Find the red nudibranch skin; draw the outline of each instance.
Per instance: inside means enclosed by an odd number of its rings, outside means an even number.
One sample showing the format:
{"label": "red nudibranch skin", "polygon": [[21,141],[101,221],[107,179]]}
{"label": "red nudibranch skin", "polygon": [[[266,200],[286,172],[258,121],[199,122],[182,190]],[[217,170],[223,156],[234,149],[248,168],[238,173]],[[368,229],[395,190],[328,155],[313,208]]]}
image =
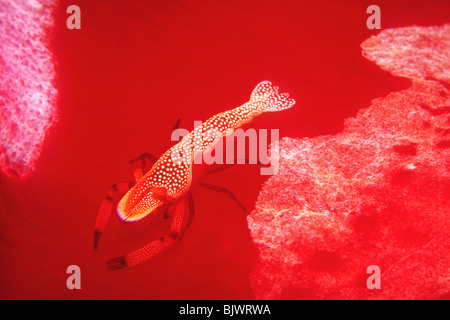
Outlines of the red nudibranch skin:
{"label": "red nudibranch skin", "polygon": [[55,122],[57,117],[56,104],[57,90],[54,83],[55,76],[53,55],[49,49],[49,41],[46,32],[54,25],[53,11],[56,6],[56,0],[15,1],[0,0],[0,164],[0,171],[8,175],[24,177],[33,172],[40,154],[46,132]]}
{"label": "red nudibranch skin", "polygon": [[[259,256],[249,277],[256,299],[433,299],[437,297],[448,297],[450,290],[450,252],[449,248],[450,224],[450,23],[442,26],[386,29],[362,42],[362,55],[393,75],[406,77],[412,84],[406,89],[375,99],[353,117],[346,119],[343,131],[337,134],[305,138],[283,138],[279,144],[279,171],[268,179],[261,190],[253,212],[247,216],[248,227]],[[366,271],[371,264],[380,267],[381,288],[371,290],[366,284],[371,274]]]}
{"label": "red nudibranch skin", "polygon": [[255,117],[265,112],[274,112],[284,110],[293,106],[296,102],[286,93],[279,93],[278,88],[269,81],[263,81],[256,86],[252,93],[249,101],[237,108],[220,113],[210,118],[195,129],[161,156],[153,166],[120,201],[117,207],[117,212],[120,218],[127,221],[135,221],[140,220],[166,201],[180,198],[189,190],[192,179],[192,164],[196,155],[203,152],[220,138],[235,129],[250,121]]}

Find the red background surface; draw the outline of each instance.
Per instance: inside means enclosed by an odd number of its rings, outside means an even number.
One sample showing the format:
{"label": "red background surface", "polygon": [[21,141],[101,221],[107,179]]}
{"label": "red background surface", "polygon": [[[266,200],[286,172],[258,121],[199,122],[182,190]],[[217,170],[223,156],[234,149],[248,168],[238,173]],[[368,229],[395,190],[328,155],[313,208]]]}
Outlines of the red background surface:
{"label": "red background surface", "polygon": [[[224,195],[198,188],[193,189],[197,215],[182,242],[147,263],[122,271],[108,271],[105,266],[105,260],[131,251],[162,235],[168,226],[160,217],[149,217],[134,224],[124,224],[114,214],[108,225],[97,252],[92,249],[93,227],[98,209],[109,186],[115,182],[130,181],[134,167],[127,162],[144,151],[159,155],[171,146],[170,135],[174,124],[179,117],[183,128],[192,129],[194,120],[204,120],[215,114],[246,102],[254,86],[262,80],[271,80],[298,102],[291,110],[261,117],[252,124],[253,128],[280,129],[280,136],[307,137],[340,132],[345,118],[353,115],[373,99],[407,87],[410,81],[392,76],[361,56],[360,43],[377,32],[366,28],[366,9],[372,1],[147,1],[61,1],[55,11],[55,26],[49,35],[57,76],[59,121],[48,133],[41,156],[34,173],[22,180],[1,176],[0,191],[2,213],[0,217],[0,298],[129,299],[249,299],[254,297],[247,277],[258,255],[248,232],[245,214]],[[446,1],[376,1],[381,10],[382,28],[416,25],[440,25],[449,21],[450,3]],[[251,211],[262,184],[268,177],[259,175],[259,167],[238,166],[208,178],[208,182],[230,188]],[[82,30],[66,29],[66,9],[71,3],[81,7]],[[81,290],[68,290],[66,268],[73,263],[81,268]]]}

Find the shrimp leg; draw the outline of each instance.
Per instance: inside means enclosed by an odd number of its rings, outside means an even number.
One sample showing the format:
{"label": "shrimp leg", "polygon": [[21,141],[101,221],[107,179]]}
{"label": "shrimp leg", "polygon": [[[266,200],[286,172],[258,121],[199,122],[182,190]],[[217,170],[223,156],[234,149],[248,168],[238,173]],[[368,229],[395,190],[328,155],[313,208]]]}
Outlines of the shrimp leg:
{"label": "shrimp leg", "polygon": [[131,182],[129,183],[121,183],[113,184],[108,191],[101,205],[97,216],[95,225],[94,230],[94,250],[97,249],[99,240],[105,228],[106,224],[109,219],[114,207],[114,203],[116,199],[130,189],[136,182]]}
{"label": "shrimp leg", "polygon": [[188,224],[183,228],[185,217],[189,214],[188,222],[193,219],[189,218],[193,215],[193,207],[190,203],[189,196],[183,198],[176,203],[171,205],[174,206],[174,210],[170,230],[170,232],[165,236],[153,241],[146,245],[128,254],[111,259],[106,262],[107,268],[111,270],[116,270],[137,265],[153,257],[158,254],[177,240],[180,240],[186,230]]}
{"label": "shrimp leg", "polygon": [[113,184],[108,191],[102,203],[99,211],[97,217],[94,229],[94,251],[98,246],[99,240],[105,228],[106,224],[109,219],[114,207],[115,200],[121,196],[134,186],[136,182],[140,180],[143,176],[146,169],[146,162],[147,160],[151,166],[158,158],[148,153],[144,153],[139,156],[130,160],[129,163],[134,163],[140,160],[141,162],[141,168],[137,168],[134,172],[135,181],[127,183],[121,183]]}
{"label": "shrimp leg", "polygon": [[152,165],[157,161],[157,157],[149,153],[143,153],[137,157],[130,160],[129,163],[131,164],[136,162],[140,160],[141,162],[141,170],[144,172],[148,171],[144,169],[146,169],[146,161],[148,161],[150,165]]}
{"label": "shrimp leg", "polygon": [[200,181],[199,184],[204,187],[214,191],[227,194],[244,212],[248,212],[247,211],[245,207],[237,198],[232,192],[225,188],[218,186],[209,184],[202,181]]}

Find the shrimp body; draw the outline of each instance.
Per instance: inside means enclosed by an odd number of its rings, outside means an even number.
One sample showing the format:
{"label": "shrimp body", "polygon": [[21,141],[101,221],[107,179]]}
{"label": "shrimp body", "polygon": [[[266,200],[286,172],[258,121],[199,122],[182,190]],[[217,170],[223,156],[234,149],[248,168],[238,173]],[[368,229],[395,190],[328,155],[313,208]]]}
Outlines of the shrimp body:
{"label": "shrimp body", "polygon": [[[263,81],[257,85],[250,96],[250,100],[239,107],[217,114],[198,126],[181,140],[162,155],[144,176],[141,169],[135,171],[136,182],[126,193],[119,202],[117,206],[117,214],[123,220],[129,222],[139,220],[152,213],[159,207],[165,206],[165,217],[172,216],[170,231],[167,235],[151,242],[141,248],[122,256],[108,260],[106,264],[109,269],[115,270],[136,265],[153,257],[170,245],[177,239],[181,239],[186,228],[190,225],[194,211],[192,196],[190,191],[194,159],[216,143],[218,139],[230,133],[264,112],[273,112],[288,109],[294,105],[295,101],[289,98],[288,93],[279,93],[278,88],[274,86],[268,81]],[[120,183],[112,186],[101,205],[94,228],[94,249],[98,247],[98,242],[113,209],[115,195],[128,189],[129,183]],[[203,183],[201,184],[213,190],[226,193],[239,204],[243,207],[227,189]]]}
{"label": "shrimp body", "polygon": [[192,168],[195,156],[203,152],[232,130],[240,127],[262,113],[278,111],[290,108],[296,103],[287,93],[279,93],[277,88],[268,81],[263,81],[257,85],[252,93],[249,101],[237,108],[220,113],[210,118],[187,135],[178,143],[163,154],[153,166],[120,201],[117,207],[117,213],[122,220],[129,221],[137,221],[148,215],[163,204],[181,198],[189,190],[192,182]]}

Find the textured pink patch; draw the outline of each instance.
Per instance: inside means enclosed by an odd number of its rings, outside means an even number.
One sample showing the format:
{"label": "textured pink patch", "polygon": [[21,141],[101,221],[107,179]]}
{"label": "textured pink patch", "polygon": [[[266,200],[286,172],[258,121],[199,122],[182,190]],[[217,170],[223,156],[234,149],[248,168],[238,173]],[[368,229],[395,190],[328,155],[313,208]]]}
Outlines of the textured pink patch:
{"label": "textured pink patch", "polygon": [[[347,119],[343,132],[337,135],[300,139],[284,138],[280,144],[280,171],[265,184],[259,196],[255,211],[248,217],[248,226],[261,255],[251,276],[253,290],[258,299],[407,299],[434,298],[449,292],[450,230],[450,173],[450,106],[450,24],[439,27],[412,27],[386,30],[362,43],[363,55],[391,73],[411,79],[412,83],[409,88],[372,101],[369,107],[361,110],[356,117]],[[367,269],[372,264],[381,268],[381,290],[366,288]]]}
{"label": "textured pink patch", "polygon": [[53,23],[51,16],[53,1],[49,0],[14,1],[0,0],[0,126],[1,130],[0,141],[0,169],[6,173],[13,173],[22,176],[32,171],[39,155],[46,130],[52,123],[54,116],[54,106],[56,91],[52,85],[54,74],[51,54],[46,47],[46,31]]}

